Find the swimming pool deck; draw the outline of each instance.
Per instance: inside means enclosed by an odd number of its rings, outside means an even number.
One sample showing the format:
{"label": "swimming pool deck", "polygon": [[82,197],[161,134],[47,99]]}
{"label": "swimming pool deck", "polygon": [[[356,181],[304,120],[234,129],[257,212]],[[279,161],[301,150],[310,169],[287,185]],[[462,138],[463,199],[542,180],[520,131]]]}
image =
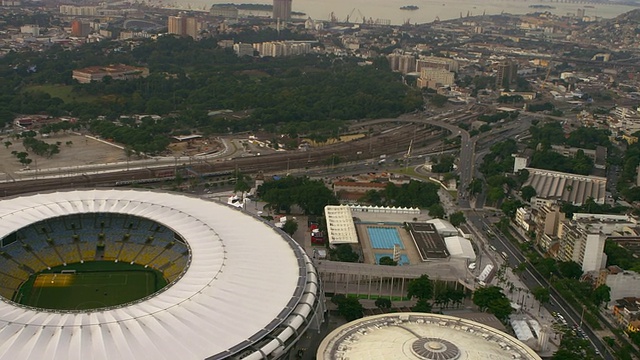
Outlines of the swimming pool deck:
{"label": "swimming pool deck", "polygon": [[[370,224],[362,224],[356,223],[356,230],[357,230],[361,245],[365,263],[372,264],[376,264],[376,259],[375,254],[383,254],[392,257],[393,255],[393,249],[386,250],[382,249],[373,249],[370,240],[367,229]],[[399,226],[384,225],[387,227],[392,227],[396,228],[399,236],[404,246],[404,250],[401,250],[400,254],[404,254],[408,257],[410,264],[421,264],[422,261],[410,235],[405,229]]]}

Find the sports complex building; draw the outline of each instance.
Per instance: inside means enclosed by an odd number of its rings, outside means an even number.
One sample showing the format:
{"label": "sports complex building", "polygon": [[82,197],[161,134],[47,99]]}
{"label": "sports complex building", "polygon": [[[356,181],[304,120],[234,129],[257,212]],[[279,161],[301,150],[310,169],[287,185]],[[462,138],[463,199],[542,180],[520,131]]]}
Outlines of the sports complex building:
{"label": "sports complex building", "polygon": [[[331,245],[349,244],[355,252],[359,254],[361,263],[347,263],[327,261],[318,262],[317,267],[321,275],[325,292],[329,294],[347,294],[369,299],[380,297],[406,297],[408,282],[426,273],[431,279],[449,283],[453,286],[472,287],[470,275],[467,269],[469,262],[475,261],[476,256],[470,239],[452,235],[460,232],[448,222],[438,219],[432,219],[418,209],[403,208],[331,205],[324,208],[327,225],[327,237]],[[388,257],[396,261],[401,266],[379,266],[382,257]]]}
{"label": "sports complex building", "polygon": [[5,199],[0,205],[0,359],[68,360],[81,359],[277,359],[287,354],[308,329],[318,329],[323,320],[324,300],[318,274],[309,257],[289,236],[266,222],[231,207],[188,196],[162,192],[129,190],[82,190],[38,194]]}

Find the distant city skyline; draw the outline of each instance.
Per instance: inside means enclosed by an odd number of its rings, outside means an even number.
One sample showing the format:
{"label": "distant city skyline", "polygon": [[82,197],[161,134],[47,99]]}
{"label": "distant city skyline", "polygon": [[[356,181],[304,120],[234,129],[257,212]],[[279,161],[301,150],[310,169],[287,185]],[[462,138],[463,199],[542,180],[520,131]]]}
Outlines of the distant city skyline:
{"label": "distant city skyline", "polygon": [[[374,20],[380,19],[389,20],[391,24],[398,25],[406,22],[415,23],[428,23],[438,19],[446,20],[469,16],[482,15],[494,15],[502,13],[522,14],[547,11],[557,15],[566,15],[567,13],[589,17],[595,17],[612,18],[636,8],[632,6],[576,3],[562,3],[543,1],[525,1],[491,0],[480,3],[470,0],[416,0],[412,1],[402,0],[354,0],[350,1],[332,0],[326,0],[321,2],[309,0],[296,0],[291,6],[291,10],[295,12],[302,12],[313,19],[327,21],[331,19],[332,14],[338,21],[345,21],[349,16],[349,22],[356,23],[361,23],[363,19]],[[229,0],[214,0],[213,2],[205,0],[168,0],[164,4],[173,4],[181,8],[200,8],[204,6],[208,8],[215,4],[229,3]],[[412,11],[399,9],[406,5],[416,5],[420,9]],[[249,3],[273,4],[275,0],[254,0]],[[541,4],[548,5],[553,8],[536,9],[528,6]],[[238,4],[247,2],[237,0]]]}

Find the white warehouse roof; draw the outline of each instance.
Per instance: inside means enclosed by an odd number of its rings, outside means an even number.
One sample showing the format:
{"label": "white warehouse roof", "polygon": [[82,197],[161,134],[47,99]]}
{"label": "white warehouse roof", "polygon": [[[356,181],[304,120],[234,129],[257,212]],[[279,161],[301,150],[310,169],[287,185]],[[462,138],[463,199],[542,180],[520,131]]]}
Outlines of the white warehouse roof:
{"label": "white warehouse roof", "polygon": [[350,207],[348,206],[341,206],[329,205],[324,208],[325,217],[327,225],[327,233],[330,245],[339,244],[358,244],[358,238]]}
{"label": "white warehouse roof", "polygon": [[468,259],[471,261],[475,261],[476,257],[471,241],[465,238],[458,236],[452,236],[444,238],[444,240],[447,248],[452,258],[461,258]]}
{"label": "white warehouse roof", "polygon": [[249,350],[248,359],[262,359],[264,354],[276,354],[282,351],[282,342],[290,343],[303,330],[319,294],[317,274],[309,258],[294,241],[267,223],[230,207],[189,196],[159,192],[131,190],[82,190],[49,193],[11,198],[0,201],[0,239],[37,221],[71,214],[90,213],[114,213],[135,215],[161,223],[182,236],[191,251],[190,263],[182,277],[147,299],[111,308],[88,311],[62,311],[26,307],[2,298],[0,302],[0,360],[99,360],[182,359],[187,360],[220,359]]}
{"label": "white warehouse roof", "polygon": [[436,231],[443,236],[454,235],[458,233],[457,229],[449,222],[445,220],[436,218],[436,219],[427,220],[426,222],[432,224],[436,227]]}

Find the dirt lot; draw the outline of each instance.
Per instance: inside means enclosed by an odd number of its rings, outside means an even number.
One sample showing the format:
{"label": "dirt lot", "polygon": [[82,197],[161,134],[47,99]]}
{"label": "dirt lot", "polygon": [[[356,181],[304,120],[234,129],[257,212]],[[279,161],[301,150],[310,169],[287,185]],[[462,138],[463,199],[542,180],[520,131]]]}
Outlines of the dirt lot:
{"label": "dirt lot", "polygon": [[[38,139],[53,144],[60,142],[60,153],[55,155],[49,159],[31,153],[29,157],[34,161],[29,165],[32,170],[36,167],[36,161],[38,169],[54,168],[93,164],[100,164],[126,161],[127,159],[123,150],[111,145],[79,135],[71,134],[60,134],[45,138],[38,137]],[[25,151],[21,141],[12,139],[3,135],[0,139],[0,173],[14,173],[20,171],[23,167],[17,159],[11,152],[16,151],[20,152]],[[8,147],[3,146],[5,141],[9,141],[14,144]],[[69,141],[73,143],[69,145],[66,145]]]}

